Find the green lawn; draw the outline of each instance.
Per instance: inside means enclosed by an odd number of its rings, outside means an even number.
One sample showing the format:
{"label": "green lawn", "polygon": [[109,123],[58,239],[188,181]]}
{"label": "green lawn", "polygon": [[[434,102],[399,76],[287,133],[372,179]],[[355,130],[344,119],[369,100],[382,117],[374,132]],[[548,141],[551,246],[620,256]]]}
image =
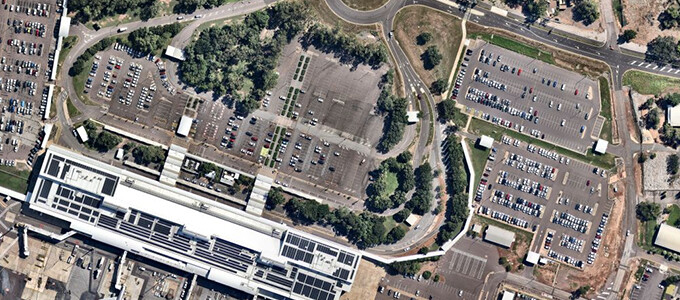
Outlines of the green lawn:
{"label": "green lawn", "polygon": [[653,247],[653,239],[656,229],[657,224],[655,220],[653,220],[644,223],[644,234],[641,240],[643,243],[643,245],[650,248]]}
{"label": "green lawn", "polygon": [[[74,88],[79,99],[84,103],[89,100],[89,96],[84,94],[85,84],[92,66],[92,62],[95,60],[93,55],[85,64],[85,70],[73,77],[72,76],[73,84]],[[91,89],[90,93],[91,92],[97,93],[96,92],[97,89]]]}
{"label": "green lawn", "polygon": [[72,102],[70,98],[67,98],[67,107],[68,113],[70,118],[74,118],[81,114],[81,113],[75,106]]}
{"label": "green lawn", "polygon": [[612,3],[612,7],[616,15],[616,17],[622,27],[626,25],[625,17],[623,13],[623,7],[621,1],[622,0],[613,0]]}
{"label": "green lawn", "polygon": [[553,58],[551,53],[543,51],[533,47],[517,41],[500,36],[495,35],[487,33],[472,33],[468,34],[468,38],[474,39],[475,38],[480,38],[494,45],[507,49],[532,58],[538,59],[547,63],[551,64],[555,64],[554,58]]}
{"label": "green lawn", "polygon": [[194,33],[197,36],[201,32],[206,29],[215,26],[223,26],[233,21],[241,20],[245,17],[241,16],[236,16],[234,17],[229,17],[206,22],[198,26]]}
{"label": "green lawn", "polygon": [[602,130],[600,134],[600,138],[609,141],[611,144],[612,140],[612,124],[611,101],[611,96],[609,88],[609,83],[607,79],[603,76],[599,78],[599,83],[601,102],[601,108],[600,115],[604,117],[605,121],[603,125]]}
{"label": "green lawn", "polygon": [[676,205],[674,204],[667,209],[670,210],[668,219],[667,220],[667,224],[668,224],[672,226],[676,226],[680,217],[680,208]]}
{"label": "green lawn", "polygon": [[2,186],[21,193],[26,193],[28,186],[28,182],[30,175],[30,171],[25,170],[21,171],[13,167],[5,166],[0,166],[0,185]]}
{"label": "green lawn", "polygon": [[397,174],[392,172],[387,172],[383,175],[384,177],[385,175],[387,184],[383,196],[389,196],[393,194],[396,190],[398,186],[398,183]]}
{"label": "green lawn", "polygon": [[387,0],[342,0],[343,3],[347,5],[347,6],[356,10],[365,11],[374,10],[379,8],[389,1]]}
{"label": "green lawn", "polygon": [[58,64],[61,68],[62,63],[68,55],[72,48],[77,42],[77,36],[68,36],[63,39],[63,42],[62,47],[58,60]]}
{"label": "green lawn", "polygon": [[639,93],[649,95],[657,95],[662,93],[669,88],[680,85],[680,79],[657,75],[652,74],[640,71],[633,70],[625,73],[622,80],[623,85],[631,86],[636,91]]}
{"label": "green lawn", "polygon": [[494,138],[497,142],[504,134],[514,138],[543,148],[547,150],[554,151],[562,155],[583,161],[609,170],[615,166],[615,156],[608,153],[604,155],[596,155],[592,153],[592,149],[588,150],[586,155],[580,154],[564,148],[556,146],[541,140],[536,139],[515,131],[504,128],[476,118],[473,118],[470,123],[468,132],[478,135],[487,135]]}
{"label": "green lawn", "polygon": [[475,147],[476,141],[468,139],[467,138],[467,142],[471,151],[470,152],[472,163],[475,173],[474,183],[478,183],[480,181],[481,177],[484,172],[484,167],[486,164],[487,159],[489,154],[489,150],[483,150],[477,147]]}

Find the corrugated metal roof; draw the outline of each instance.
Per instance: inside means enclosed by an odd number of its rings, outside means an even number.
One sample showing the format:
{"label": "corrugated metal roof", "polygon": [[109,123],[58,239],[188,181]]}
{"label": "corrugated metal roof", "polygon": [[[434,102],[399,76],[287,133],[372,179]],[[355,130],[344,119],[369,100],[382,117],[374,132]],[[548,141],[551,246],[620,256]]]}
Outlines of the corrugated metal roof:
{"label": "corrugated metal roof", "polygon": [[189,134],[193,119],[189,117],[183,115],[181,118],[180,122],[177,129],[177,134],[181,136],[186,136]]}
{"label": "corrugated metal roof", "polygon": [[509,248],[515,239],[515,233],[511,231],[507,230],[491,225],[487,227],[486,233],[484,239],[490,242]]}
{"label": "corrugated metal roof", "polygon": [[666,224],[662,224],[659,228],[656,239],[655,238],[654,244],[661,247],[677,252],[680,252],[680,239],[677,238],[680,236],[680,229],[674,227]]}

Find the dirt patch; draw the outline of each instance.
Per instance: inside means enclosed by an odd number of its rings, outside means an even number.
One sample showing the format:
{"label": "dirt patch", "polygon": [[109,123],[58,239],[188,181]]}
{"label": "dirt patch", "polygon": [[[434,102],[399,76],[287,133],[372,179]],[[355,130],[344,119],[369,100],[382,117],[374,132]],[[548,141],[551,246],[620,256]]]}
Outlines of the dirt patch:
{"label": "dirt patch", "polygon": [[386,274],[385,269],[378,266],[366,260],[362,260],[359,265],[352,289],[340,297],[341,300],[358,299],[375,299],[377,292],[378,286],[381,280]]}
{"label": "dirt patch", "polygon": [[505,257],[509,265],[511,265],[511,271],[516,272],[520,271],[520,265],[523,269],[523,262],[529,247],[528,241],[525,240],[522,235],[516,235],[516,239],[513,244],[511,249],[498,248],[499,257]]}
{"label": "dirt patch", "polygon": [[644,45],[658,36],[672,36],[676,38],[680,38],[680,29],[664,30],[660,30],[658,16],[674,1],[662,0],[622,0],[624,16],[627,24],[622,29],[632,29],[637,32],[637,36],[632,42]]}
{"label": "dirt patch", "polygon": [[518,41],[543,51],[550,52],[554,59],[557,66],[562,68],[589,76],[595,79],[599,76],[606,72],[609,72],[610,70],[607,64],[601,61],[592,59],[570,52],[557,49],[540,42],[522,37],[516,34],[497,28],[486,28],[476,24],[469,22],[466,25],[468,34],[477,33],[485,33],[498,35]]}
{"label": "dirt patch", "polygon": [[[580,271],[569,268],[566,274],[567,280],[558,280],[556,285],[560,288],[566,290],[570,290],[574,287],[569,283],[577,283],[588,282],[592,288],[591,291],[598,290],[604,285],[609,275],[618,264],[625,240],[621,232],[620,228],[623,218],[623,210],[625,206],[625,197],[620,197],[615,200],[603,238],[601,250],[594,264],[586,267],[584,271]],[[619,182],[623,186],[622,190],[626,190],[625,184]]]}
{"label": "dirt patch", "polygon": [[[462,36],[461,20],[451,15],[432,9],[422,6],[414,6],[412,7],[407,7],[398,12],[394,21],[394,34],[416,72],[423,81],[428,87],[438,79],[448,80],[450,74],[453,70],[453,64],[458,51]],[[439,50],[442,56],[441,62],[436,66],[429,70],[425,69],[421,56],[429,46],[436,46]],[[423,45],[417,44],[417,38],[420,34],[426,32],[432,35],[431,40]]]}
{"label": "dirt patch", "polygon": [[538,281],[549,286],[553,286],[559,267],[559,263],[550,263],[545,265],[538,265],[534,267],[533,273]]}

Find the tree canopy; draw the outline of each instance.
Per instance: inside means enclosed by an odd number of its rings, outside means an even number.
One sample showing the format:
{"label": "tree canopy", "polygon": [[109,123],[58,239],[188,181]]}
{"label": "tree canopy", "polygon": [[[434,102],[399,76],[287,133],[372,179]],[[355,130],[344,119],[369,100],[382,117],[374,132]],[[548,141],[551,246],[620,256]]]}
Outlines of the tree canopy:
{"label": "tree canopy", "polygon": [[426,44],[432,40],[433,36],[430,32],[423,32],[417,36],[416,39],[416,43],[421,46]]}
{"label": "tree canopy", "polygon": [[383,89],[377,101],[378,110],[384,114],[385,116],[383,131],[383,135],[377,147],[380,152],[386,153],[402,139],[404,133],[404,129],[408,120],[406,113],[407,112],[408,100],[405,98],[400,98],[392,95],[385,89]]}
{"label": "tree canopy", "polygon": [[439,95],[443,94],[446,90],[447,83],[445,79],[441,78],[438,79],[431,84],[430,91],[434,94]]}
{"label": "tree canopy", "polygon": [[624,43],[629,42],[635,38],[637,36],[637,32],[636,31],[631,29],[628,29],[624,31],[621,36],[621,39]]}
{"label": "tree canopy", "polygon": [[361,64],[366,64],[375,68],[379,67],[388,60],[388,53],[383,43],[379,42],[373,43],[365,43],[359,40],[354,36],[344,32],[338,27],[332,28],[316,22],[303,36],[302,41],[303,46],[307,47],[311,45],[320,50],[329,53],[333,53],[343,62],[356,65]]}
{"label": "tree canopy", "polygon": [[591,0],[577,0],[576,4],[572,10],[574,19],[578,21],[583,21],[584,25],[589,25],[596,21],[599,17],[599,11],[597,5]]}
{"label": "tree canopy", "polygon": [[272,187],[269,192],[267,197],[266,204],[267,208],[270,209],[274,209],[279,205],[283,204],[285,201],[282,188],[278,187]]}
{"label": "tree canopy", "polygon": [[654,220],[660,215],[661,211],[659,204],[655,203],[646,202],[642,202],[636,205],[636,216],[642,221],[647,221]]}
{"label": "tree canopy", "polygon": [[671,64],[677,62],[678,58],[678,45],[677,41],[674,37],[670,36],[659,36],[650,41],[647,46],[646,59],[649,61],[656,62],[662,64]]}
{"label": "tree canopy", "polygon": [[443,57],[438,48],[436,45],[432,45],[427,48],[425,52],[421,55],[421,59],[423,63],[425,69],[430,70],[434,68],[436,66],[440,64]]}
{"label": "tree canopy", "polygon": [[165,151],[159,146],[154,146],[140,145],[135,148],[132,152],[134,158],[137,164],[148,165],[152,163],[154,164],[158,164],[165,160]]}
{"label": "tree canopy", "polygon": [[677,175],[679,170],[680,164],[680,157],[676,154],[672,154],[668,156],[667,161],[667,173],[671,175]]}

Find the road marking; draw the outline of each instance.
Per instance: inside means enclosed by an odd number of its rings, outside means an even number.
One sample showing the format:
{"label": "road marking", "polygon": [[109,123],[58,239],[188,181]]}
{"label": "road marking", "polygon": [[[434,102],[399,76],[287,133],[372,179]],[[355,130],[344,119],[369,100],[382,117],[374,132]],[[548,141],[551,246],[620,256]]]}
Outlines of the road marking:
{"label": "road marking", "polygon": [[654,66],[653,70],[656,70],[658,67],[659,66]]}
{"label": "road marking", "polygon": [[644,63],[645,62],[641,62],[638,66],[642,66]]}
{"label": "road marking", "polygon": [[675,73],[676,75],[679,71],[680,73],[680,69],[679,69],[678,70],[677,69]]}
{"label": "road marking", "polygon": [[[662,67],[659,71],[663,71],[666,67],[664,67],[666,66]],[[656,69],[656,68],[655,67],[655,69]]]}
{"label": "road marking", "polygon": [[672,68],[667,71],[669,73],[674,70]]}
{"label": "road marking", "polygon": [[632,65],[636,63],[638,61],[633,61],[629,64],[633,64]]}

